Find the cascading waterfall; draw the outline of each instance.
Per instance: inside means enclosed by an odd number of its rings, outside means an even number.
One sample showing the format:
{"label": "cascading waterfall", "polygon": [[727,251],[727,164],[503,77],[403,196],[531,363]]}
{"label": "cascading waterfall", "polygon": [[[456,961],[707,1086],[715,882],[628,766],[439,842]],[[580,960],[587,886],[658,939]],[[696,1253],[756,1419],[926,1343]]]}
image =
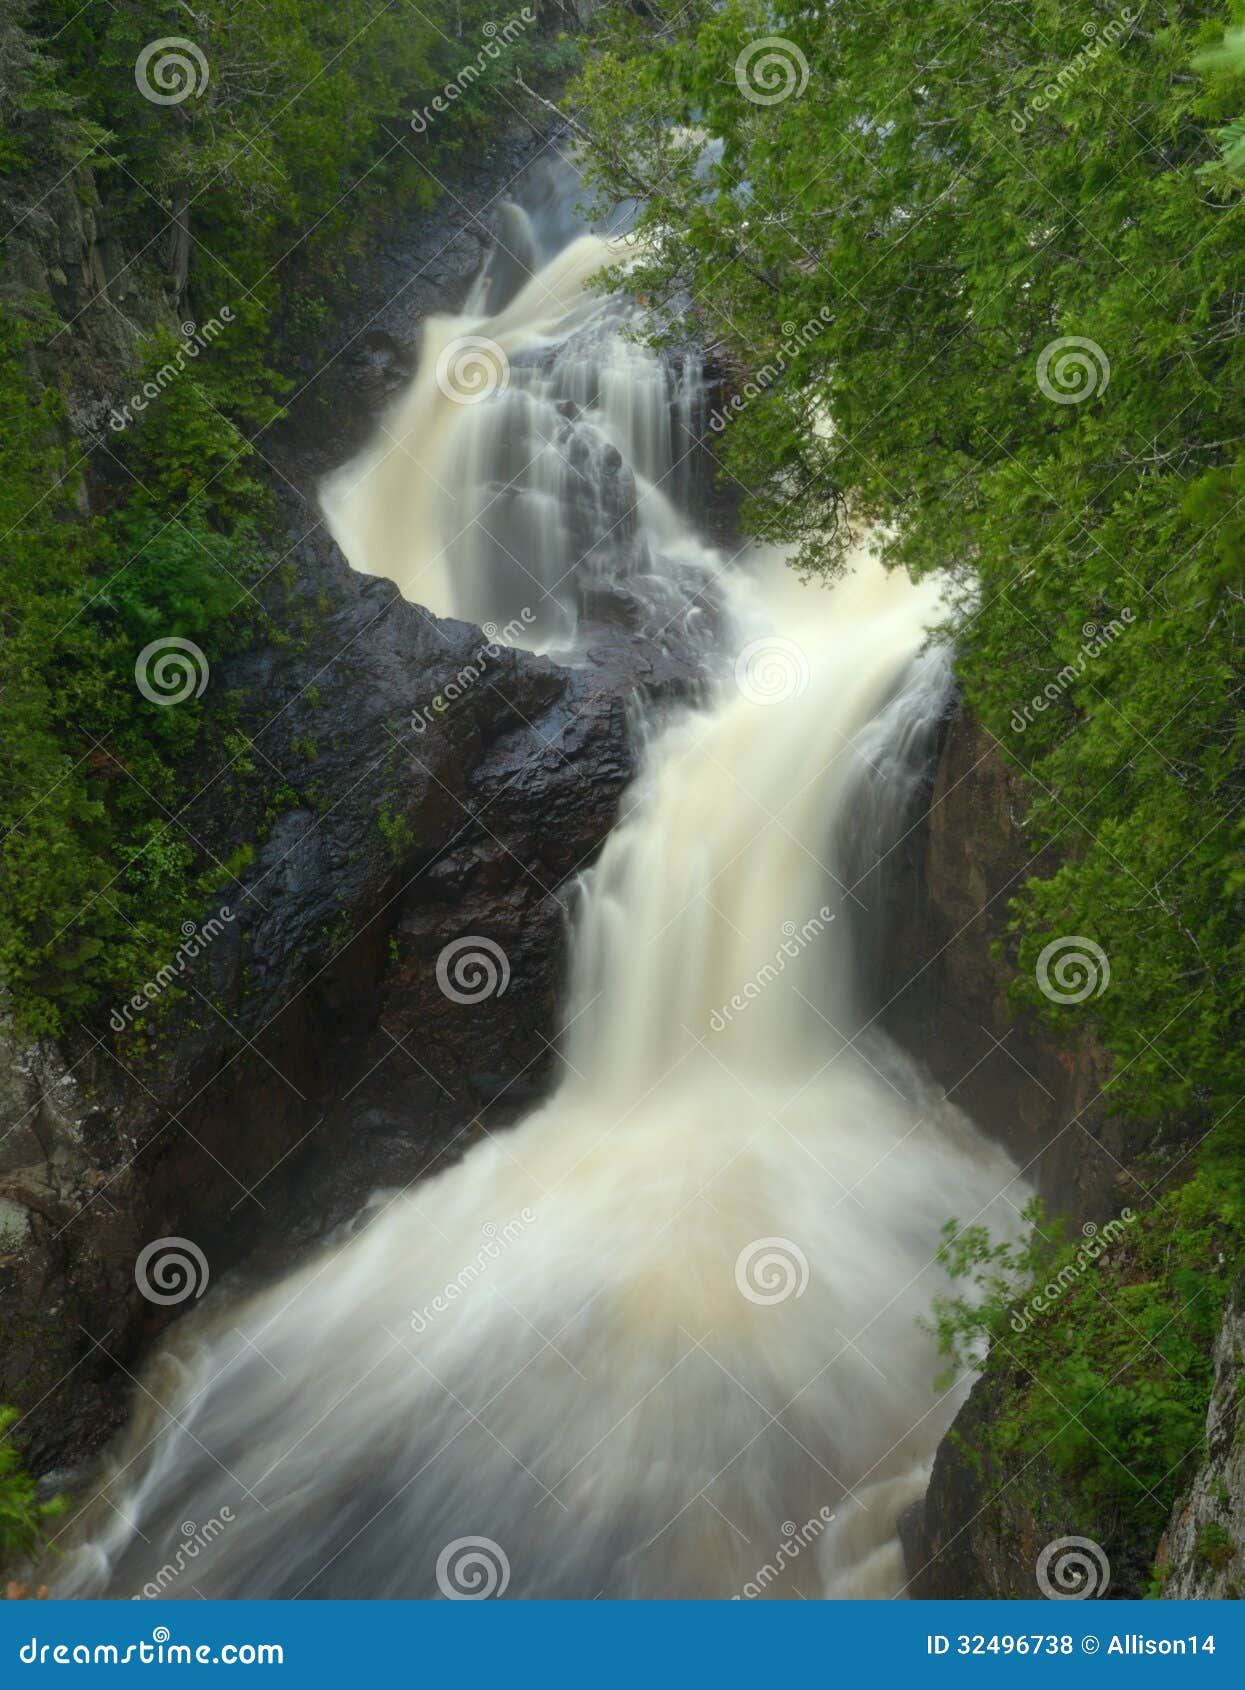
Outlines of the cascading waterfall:
{"label": "cascading waterfall", "polygon": [[[905,1585],[895,1530],[963,1393],[932,1394],[937,1358],[917,1322],[944,1281],[934,1260],[942,1224],[953,1213],[1011,1233],[1024,1195],[1011,1162],[874,1030],[862,959],[876,939],[869,870],[897,841],[922,771],[919,745],[946,702],[946,660],[921,648],[938,597],[864,558],[833,591],[804,587],[771,560],[755,560],[726,587],[739,659],[705,702],[655,731],[628,812],[585,883],[575,934],[561,1081],[547,1103],[428,1182],[377,1198],[351,1235],[268,1290],[181,1321],[157,1363],[80,1543],[52,1578],[57,1594],[271,1597],[566,1597],[895,1596]],[[658,487],[670,447],[652,423],[655,360],[617,339],[548,343],[549,327],[520,324],[546,289],[562,328],[606,309],[578,292],[592,267],[573,243],[489,321],[520,362],[536,346],[532,387],[437,445],[437,467],[496,464],[508,426],[529,446],[555,382],[577,407],[575,429],[599,430],[662,509],[634,525],[672,602],[702,578],[703,549]],[[429,547],[447,540],[436,488],[373,468],[336,507],[350,556],[422,597]],[[457,607],[499,591],[499,564],[486,539],[459,553],[443,580]],[[521,496],[553,500],[549,536],[574,526],[553,475]],[[420,371],[399,415],[429,421],[439,406]],[[408,526],[413,509],[439,514],[433,535]],[[453,325],[431,326],[425,367]],[[195,1556],[185,1561],[185,1521],[198,1523]],[[573,604],[551,585],[567,635]],[[590,452],[581,475],[609,473]]]}
{"label": "cascading waterfall", "polygon": [[[442,615],[504,625],[521,617],[537,650],[565,646],[573,640],[580,590],[589,583],[626,582],[631,599],[646,613],[646,631],[686,641],[704,616],[693,601],[718,562],[677,512],[676,500],[687,491],[701,372],[690,355],[676,370],[627,339],[630,313],[624,300],[589,290],[602,271],[628,257],[625,239],[567,232],[564,216],[546,206],[537,221],[517,207],[504,207],[499,241],[461,317],[433,316],[424,324],[419,371],[365,453],[324,487],[321,500],[333,533],[356,568],[391,578],[406,596]],[[564,178],[556,207],[575,197]]]}

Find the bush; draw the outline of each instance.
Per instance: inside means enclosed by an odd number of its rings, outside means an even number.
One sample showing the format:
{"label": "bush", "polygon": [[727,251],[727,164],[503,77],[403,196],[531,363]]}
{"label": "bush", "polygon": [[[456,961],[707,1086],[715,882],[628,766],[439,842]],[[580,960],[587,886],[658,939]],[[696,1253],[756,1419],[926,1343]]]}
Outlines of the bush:
{"label": "bush", "polygon": [[1105,1236],[1069,1240],[1036,1201],[1025,1213],[1034,1230],[1022,1244],[992,1243],[985,1228],[947,1223],[939,1258],[953,1279],[968,1282],[965,1294],[935,1300],[931,1327],[949,1364],[949,1376],[985,1363],[1005,1386],[998,1412],[987,1428],[989,1450],[1003,1471],[1021,1473],[1035,1457],[1061,1477],[1061,1499],[1082,1522],[1110,1521],[1134,1542],[1155,1543],[1200,1451],[1213,1376],[1211,1354],[1225,1298],[1245,1241],[1225,1215],[1221,1194],[1201,1175],[1131,1222],[1114,1222]]}
{"label": "bush", "polygon": [[64,1511],[67,1505],[64,1498],[39,1501],[36,1481],[23,1469],[18,1451],[6,1435],[18,1418],[17,1409],[0,1407],[0,1572],[16,1560],[33,1555],[43,1542],[46,1523]]}

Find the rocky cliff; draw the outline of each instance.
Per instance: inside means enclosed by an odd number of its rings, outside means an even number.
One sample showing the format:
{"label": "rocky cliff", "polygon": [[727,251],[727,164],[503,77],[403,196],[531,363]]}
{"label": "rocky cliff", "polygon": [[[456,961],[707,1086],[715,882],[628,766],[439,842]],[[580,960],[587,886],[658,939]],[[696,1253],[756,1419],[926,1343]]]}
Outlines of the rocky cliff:
{"label": "rocky cliff", "polygon": [[[957,703],[943,726],[932,779],[888,878],[889,973],[902,983],[883,1016],[960,1105],[1007,1146],[1049,1209],[1089,1235],[1127,1210],[1145,1210],[1170,1180],[1186,1179],[1193,1168],[1187,1153],[1200,1131],[1194,1119],[1156,1125],[1109,1112],[1102,1092],[1110,1064],[1090,1035],[1066,1046],[1008,1000],[1016,966],[1008,935],[1008,902],[1028,876],[1049,871],[1056,861],[1023,823],[1029,801],[1022,772],[1003,745]],[[1103,1516],[1090,1519],[1044,1451],[998,1455],[992,1432],[1031,1383],[1006,1353],[995,1352],[937,1452],[928,1494],[900,1523],[912,1595],[927,1598],[1032,1598],[1041,1594],[1035,1572],[1043,1548],[1064,1538],[1095,1536],[1110,1561],[1109,1596],[1140,1596],[1149,1590],[1158,1544]],[[1190,1548],[1208,1517],[1226,1521],[1240,1500],[1239,1473],[1227,1474],[1231,1392],[1225,1383],[1217,1393],[1217,1439],[1167,1537],[1170,1586],[1181,1590],[1212,1572]],[[1220,1343],[1225,1372],[1240,1334],[1229,1319]]]}
{"label": "rocky cliff", "polygon": [[1161,1596],[1167,1599],[1242,1599],[1245,1595],[1245,1328],[1245,1286],[1238,1284],[1226,1309],[1214,1354],[1215,1379],[1206,1423],[1205,1452],[1189,1488],[1176,1503],[1167,1532],[1158,1546],[1157,1569]]}
{"label": "rocky cliff", "polygon": [[1101,1092],[1110,1064],[1090,1035],[1065,1047],[1030,1014],[1017,1011],[1008,999],[1015,973],[1014,950],[1008,945],[1008,903],[1028,877],[1051,871],[1057,859],[1024,824],[1031,799],[1021,769],[1001,743],[957,703],[943,725],[931,787],[898,852],[889,880],[890,934],[886,973],[900,983],[884,1010],[884,1020],[924,1062],[953,1099],[1006,1146],[1051,1207],[1076,1221],[1104,1221],[1144,1193],[1132,1167],[1141,1148],[1153,1148],[1153,1129],[1107,1113]]}
{"label": "rocky cliff", "polygon": [[[419,321],[434,304],[454,304],[479,263],[500,191],[544,143],[520,128],[469,165],[434,211],[401,215],[354,293],[332,354],[310,370],[288,421],[266,442],[265,459],[289,532],[261,594],[273,624],[287,634],[236,656],[213,680],[234,706],[240,747],[227,816],[211,771],[187,769],[184,826],[215,845],[248,838],[233,889],[187,924],[187,945],[154,982],[134,982],[137,1003],[177,984],[176,1007],[151,1021],[120,1004],[57,1044],[5,1040],[0,1055],[0,1399],[20,1404],[24,1449],[35,1468],[79,1464],[122,1414],[138,1354],[177,1309],[139,1295],[134,1266],[145,1245],[166,1236],[192,1240],[215,1279],[242,1260],[278,1261],[360,1202],[375,1182],[411,1179],[549,1083],[572,882],[606,836],[632,766],[624,706],[636,687],[658,696],[679,692],[688,676],[678,658],[635,637],[624,597],[598,593],[584,609],[590,661],[574,671],[506,646],[475,626],[438,619],[401,599],[390,583],[351,572],[321,523],[315,490],[322,473],[348,457],[413,364]],[[177,318],[177,290],[110,242],[106,210],[88,179],[43,208],[5,281],[51,292],[74,329],[55,373],[85,444],[127,382],[142,328]],[[442,953],[464,940],[504,960],[505,987],[459,1002],[437,978]],[[275,770],[285,795],[277,814],[263,808]]]}

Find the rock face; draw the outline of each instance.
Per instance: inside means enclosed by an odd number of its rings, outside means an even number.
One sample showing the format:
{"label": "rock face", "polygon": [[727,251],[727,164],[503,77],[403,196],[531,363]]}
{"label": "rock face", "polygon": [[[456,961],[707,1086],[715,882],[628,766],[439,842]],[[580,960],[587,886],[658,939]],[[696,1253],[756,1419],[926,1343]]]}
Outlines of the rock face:
{"label": "rock face", "polygon": [[1207,1419],[1205,1453],[1187,1493],[1177,1503],[1156,1558],[1164,1599],[1242,1599],[1245,1595],[1245,1401],[1245,1284],[1238,1283],[1226,1309],[1214,1354],[1215,1378]]}
{"label": "rock face", "polygon": [[[889,919],[888,977],[905,982],[885,1010],[885,1020],[961,1106],[1009,1149],[1050,1208],[1075,1224],[1103,1224],[1145,1195],[1131,1170],[1143,1150],[1151,1162],[1166,1148],[1177,1161],[1193,1127],[1171,1126],[1166,1147],[1153,1125],[1107,1115],[1100,1095],[1108,1060],[1090,1036],[1065,1049],[1031,1016],[1013,1011],[1007,996],[1016,969],[1007,945],[1007,903],[1029,877],[1053,867],[1022,824],[1029,801],[1022,776],[1000,743],[957,705],[943,727],[932,787],[899,853],[885,892]],[[1085,1523],[1062,1512],[1060,1480],[1039,1458],[1004,1470],[987,1453],[986,1432],[1014,1384],[1000,1356],[977,1382],[938,1451],[926,1499],[904,1521],[903,1538],[911,1595],[932,1598],[1036,1598],[1036,1562],[1047,1543],[1084,1533]],[[1111,1569],[1109,1597],[1140,1596],[1149,1584],[1154,1545],[1103,1541]]]}
{"label": "rock face", "polygon": [[[979,1378],[938,1450],[927,1495],[905,1527],[903,1541],[910,1596],[920,1599],[1039,1599],[1047,1594],[1039,1581],[1039,1563],[1043,1550],[1071,1538],[1085,1539],[1086,1529],[1065,1500],[1062,1480],[1040,1455],[1005,1465],[991,1456],[986,1434],[1017,1382],[1008,1369],[994,1364]],[[1152,1545],[1111,1537],[1100,1529],[1099,1556],[1094,1556],[1093,1593],[1099,1599],[1134,1599],[1146,1594],[1153,1560]],[[1063,1557],[1057,1549],[1051,1562],[1057,1569]]]}
{"label": "rock face", "polygon": [[[258,752],[285,768],[311,710],[299,701],[316,675],[316,804],[281,815],[228,904],[205,912],[200,931],[213,935],[178,979],[187,996],[161,1026],[159,1047],[144,1046],[143,1026],[5,1053],[0,1122],[0,1262],[1,1398],[43,1404],[33,1415],[32,1459],[59,1457],[89,1423],[107,1425],[100,1395],[168,1315],[136,1290],[135,1259],[144,1244],[169,1234],[192,1239],[218,1274],[253,1243],[300,1221],[287,1175],[314,1147],[330,1162],[342,1204],[360,1199],[373,1179],[419,1169],[487,1105],[524,1100],[547,1075],[564,951],[570,883],[606,836],[631,768],[623,702],[638,678],[626,659],[633,655],[656,686],[677,684],[675,673],[619,646],[612,659],[574,671],[506,649],[480,667],[484,635],[463,623],[441,622],[401,600],[389,583],[353,577],[328,541],[316,540],[301,563],[322,604],[330,582],[336,599],[317,640],[294,661],[270,650],[243,661],[231,680],[273,719],[251,733]],[[510,977],[507,991],[472,1004],[453,1001],[437,983],[437,958],[447,945],[472,935],[500,948]],[[411,730],[412,711],[459,680],[460,697],[422,736]],[[322,1229],[333,1185],[317,1197],[316,1229]]]}
{"label": "rock face", "polygon": [[1022,823],[1030,798],[1020,771],[993,736],[957,705],[945,724],[926,807],[897,853],[889,884],[890,939],[887,976],[902,983],[886,1008],[884,1019],[959,1105],[1008,1148],[1051,1207],[1075,1221],[1104,1221],[1143,1193],[1127,1168],[1154,1131],[1105,1114],[1100,1091],[1109,1069],[1106,1057],[1090,1036],[1065,1049],[1029,1013],[1017,1013],[1007,999],[1016,966],[1006,947],[1007,905],[1027,878],[1053,867]]}

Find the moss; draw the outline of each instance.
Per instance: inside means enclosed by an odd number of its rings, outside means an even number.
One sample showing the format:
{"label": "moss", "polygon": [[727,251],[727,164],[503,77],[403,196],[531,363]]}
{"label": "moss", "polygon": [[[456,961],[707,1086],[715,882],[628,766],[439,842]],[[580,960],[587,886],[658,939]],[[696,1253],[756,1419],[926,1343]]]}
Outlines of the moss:
{"label": "moss", "polygon": [[395,862],[400,860],[415,842],[416,836],[411,823],[408,818],[393,811],[385,804],[377,814],[377,825],[382,836],[386,841]]}
{"label": "moss", "polygon": [[1219,1522],[1212,1521],[1205,1524],[1200,1531],[1195,1550],[1197,1557],[1215,1570],[1220,1570],[1230,1562],[1236,1553],[1236,1544],[1224,1526]]}

